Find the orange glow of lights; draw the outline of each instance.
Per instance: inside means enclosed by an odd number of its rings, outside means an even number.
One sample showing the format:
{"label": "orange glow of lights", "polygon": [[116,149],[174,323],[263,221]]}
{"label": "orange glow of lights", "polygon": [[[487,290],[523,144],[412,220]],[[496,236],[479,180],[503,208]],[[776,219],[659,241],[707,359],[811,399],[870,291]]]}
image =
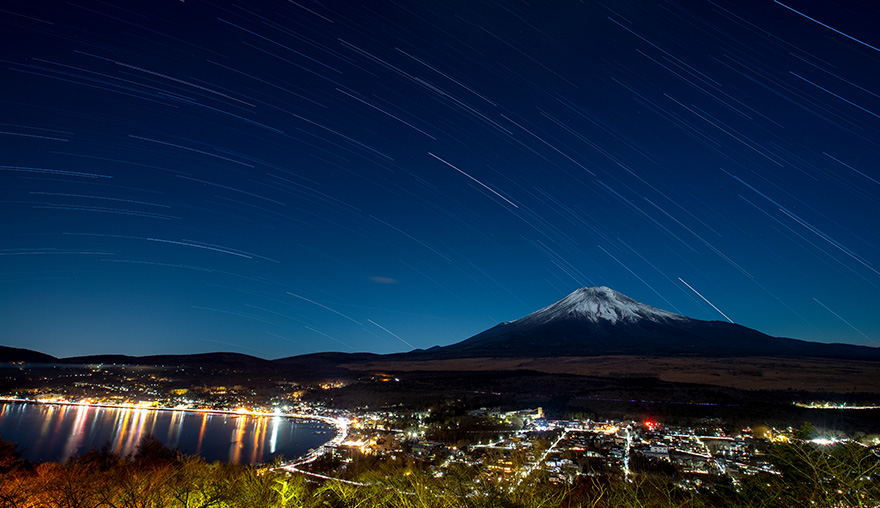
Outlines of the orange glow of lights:
{"label": "orange glow of lights", "polygon": [[209,416],[207,413],[202,413],[202,420],[197,443],[196,452],[197,454],[201,452],[203,440],[205,435],[207,422],[208,422]]}
{"label": "orange glow of lights", "polygon": [[231,441],[230,439],[229,462],[235,464],[239,464],[241,460],[241,455],[243,444],[242,442],[244,437],[245,427],[245,418],[236,418],[236,426]]}

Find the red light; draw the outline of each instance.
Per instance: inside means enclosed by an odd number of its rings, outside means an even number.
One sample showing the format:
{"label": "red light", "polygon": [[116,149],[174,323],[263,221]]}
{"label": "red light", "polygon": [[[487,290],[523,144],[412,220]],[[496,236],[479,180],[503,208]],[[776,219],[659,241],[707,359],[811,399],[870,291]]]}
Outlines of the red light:
{"label": "red light", "polygon": [[656,429],[659,425],[660,424],[656,421],[652,419],[649,419],[644,421],[644,425],[650,430],[652,431]]}

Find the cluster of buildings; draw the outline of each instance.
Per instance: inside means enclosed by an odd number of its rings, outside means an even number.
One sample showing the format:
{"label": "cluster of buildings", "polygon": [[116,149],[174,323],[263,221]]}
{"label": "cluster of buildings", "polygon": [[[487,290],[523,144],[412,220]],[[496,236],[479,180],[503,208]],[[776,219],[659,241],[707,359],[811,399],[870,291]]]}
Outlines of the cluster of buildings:
{"label": "cluster of buildings", "polygon": [[[549,420],[539,408],[525,411],[505,411],[484,409],[467,415],[480,417],[480,423],[459,430],[472,439],[452,441],[436,439],[438,432],[429,412],[402,415],[387,411],[352,413],[344,415],[351,422],[345,439],[325,452],[337,460],[312,463],[315,471],[325,475],[342,474],[347,470],[357,470],[346,465],[367,457],[416,463],[441,476],[445,469],[459,464],[478,467],[489,477],[526,476],[536,470],[544,470],[553,482],[570,482],[582,475],[628,475],[662,473],[692,479],[705,475],[728,475],[735,480],[742,475],[775,472],[760,452],[769,440],[753,435],[751,429],[742,429],[734,435],[728,435],[719,427],[710,435],[704,435],[691,428],[666,426],[654,421],[571,421]],[[777,436],[786,434],[790,429],[776,430]]]}
{"label": "cluster of buildings", "polygon": [[107,405],[218,410],[245,408],[249,410],[271,408],[297,400],[304,392],[304,387],[292,382],[280,381],[268,383],[269,387],[256,389],[250,380],[218,368],[208,369],[201,367],[162,367],[127,365],[54,366],[28,370],[24,365],[18,367],[23,373],[10,389],[5,390],[8,396],[45,402],[62,401]]}

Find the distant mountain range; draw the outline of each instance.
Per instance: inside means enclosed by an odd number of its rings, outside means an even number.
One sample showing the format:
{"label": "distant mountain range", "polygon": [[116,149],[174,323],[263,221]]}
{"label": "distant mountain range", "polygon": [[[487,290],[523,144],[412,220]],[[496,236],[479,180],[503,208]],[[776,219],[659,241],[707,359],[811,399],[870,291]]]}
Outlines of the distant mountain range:
{"label": "distant mountain range", "polygon": [[270,361],[256,357],[237,353],[208,353],[184,355],[166,355],[134,356],[114,354],[82,356],[61,358],[26,349],[0,346],[0,362],[13,363],[23,362],[30,363],[61,364],[112,364],[157,365],[200,364],[251,366],[270,363]]}
{"label": "distant mountain range", "polygon": [[845,344],[829,344],[769,336],[753,329],[727,322],[698,320],[659,309],[636,301],[607,287],[586,287],[577,290],[555,303],[517,320],[500,324],[472,337],[452,345],[389,355],[332,353],[321,353],[270,360],[237,353],[208,353],[189,355],[160,355],[137,357],[122,355],[97,355],[61,359],[31,350],[0,346],[0,362],[69,363],[106,363],[152,365],[210,365],[234,367],[274,367],[299,370],[324,369],[350,363],[384,359],[398,361],[440,360],[458,358],[512,358],[622,356],[729,358],[734,357],[820,358],[880,361],[880,348]]}

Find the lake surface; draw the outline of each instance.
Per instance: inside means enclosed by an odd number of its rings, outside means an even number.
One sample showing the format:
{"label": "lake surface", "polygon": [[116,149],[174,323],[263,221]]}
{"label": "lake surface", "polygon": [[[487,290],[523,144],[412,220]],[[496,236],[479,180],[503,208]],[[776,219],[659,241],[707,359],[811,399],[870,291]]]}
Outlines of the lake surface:
{"label": "lake surface", "polygon": [[120,455],[128,455],[134,452],[139,441],[145,435],[152,434],[170,448],[178,448],[185,453],[202,456],[205,460],[247,464],[269,462],[279,455],[291,460],[334,438],[336,429],[319,421],[295,419],[282,416],[259,416],[131,408],[119,408],[15,402],[2,402],[0,406],[0,437],[5,440],[17,442],[24,458],[33,462],[60,461],[87,453],[93,446],[99,449],[109,442],[111,451]]}

